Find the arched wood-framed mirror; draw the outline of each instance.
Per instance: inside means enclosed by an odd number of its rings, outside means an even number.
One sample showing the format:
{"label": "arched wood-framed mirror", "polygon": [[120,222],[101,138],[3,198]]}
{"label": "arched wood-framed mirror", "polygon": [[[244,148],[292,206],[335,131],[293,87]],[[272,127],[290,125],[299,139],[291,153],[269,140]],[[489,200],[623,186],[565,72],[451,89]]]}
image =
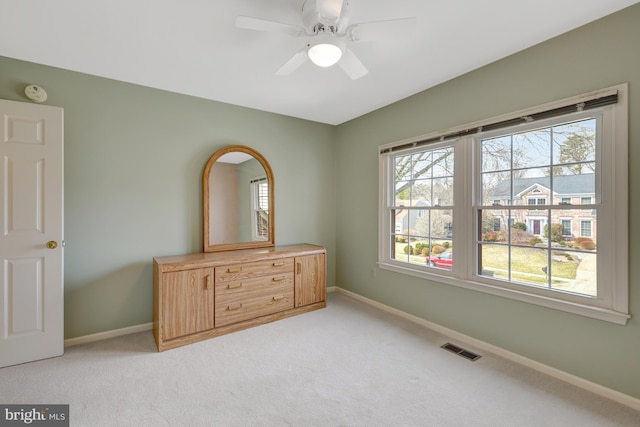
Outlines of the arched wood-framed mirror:
{"label": "arched wood-framed mirror", "polygon": [[273,174],[269,164],[261,154],[249,147],[238,145],[223,147],[210,157],[204,169],[202,177],[203,237],[203,252],[212,252],[250,248],[270,247],[275,245],[274,184]]}

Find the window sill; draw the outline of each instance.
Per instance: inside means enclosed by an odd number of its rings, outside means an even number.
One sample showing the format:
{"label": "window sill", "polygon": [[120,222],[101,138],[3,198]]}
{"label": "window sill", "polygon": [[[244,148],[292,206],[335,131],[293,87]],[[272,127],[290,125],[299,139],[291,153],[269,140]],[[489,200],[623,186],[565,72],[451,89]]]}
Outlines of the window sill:
{"label": "window sill", "polygon": [[621,312],[606,308],[573,302],[547,296],[539,295],[479,282],[464,280],[454,277],[446,272],[442,274],[435,274],[410,268],[395,264],[379,262],[378,266],[383,269],[420,278],[451,285],[475,291],[533,304],[570,313],[579,315],[620,325],[626,325],[631,316],[627,313]]}

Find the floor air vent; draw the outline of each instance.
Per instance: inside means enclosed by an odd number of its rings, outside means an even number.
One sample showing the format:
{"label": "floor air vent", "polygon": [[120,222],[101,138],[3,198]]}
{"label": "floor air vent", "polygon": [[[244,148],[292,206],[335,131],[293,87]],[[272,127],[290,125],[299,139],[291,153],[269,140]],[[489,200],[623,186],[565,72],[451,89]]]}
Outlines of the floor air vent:
{"label": "floor air vent", "polygon": [[469,360],[474,361],[478,360],[481,356],[469,351],[454,345],[450,343],[445,344],[440,347],[442,348],[463,357]]}

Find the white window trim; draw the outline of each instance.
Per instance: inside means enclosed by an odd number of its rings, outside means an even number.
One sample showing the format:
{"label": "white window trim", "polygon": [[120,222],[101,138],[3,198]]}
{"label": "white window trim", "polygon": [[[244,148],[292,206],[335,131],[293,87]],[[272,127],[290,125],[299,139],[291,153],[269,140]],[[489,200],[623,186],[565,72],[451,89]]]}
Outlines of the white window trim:
{"label": "white window trim", "polygon": [[[466,250],[456,250],[456,262],[452,271],[432,269],[391,259],[387,236],[391,227],[386,202],[390,196],[385,176],[392,155],[379,155],[379,237],[378,264],[381,268],[396,272],[512,299],[618,324],[625,325],[629,321],[628,239],[628,84],[621,84],[613,87],[545,104],[513,113],[417,137],[380,146],[380,151],[401,145],[410,144],[501,121],[524,116],[616,92],[618,93],[618,102],[614,105],[602,108],[603,114],[612,115],[612,120],[605,120],[602,132],[615,138],[615,149],[605,149],[598,152],[598,160],[610,173],[600,175],[597,183],[603,204],[612,208],[599,210],[598,225],[598,235],[609,237],[598,239],[598,255],[609,257],[610,272],[598,269],[598,284],[611,283],[610,292],[603,296],[598,289],[597,305],[593,305],[595,298],[569,295],[549,292],[539,292],[534,288],[524,288],[474,275],[476,244],[470,244],[474,226],[471,220],[472,186],[473,148],[461,149],[456,145],[454,149],[455,174],[457,180],[462,180],[464,184],[456,187],[453,212],[455,232],[453,237],[454,247],[469,246]],[[407,153],[418,149],[402,151]]]}

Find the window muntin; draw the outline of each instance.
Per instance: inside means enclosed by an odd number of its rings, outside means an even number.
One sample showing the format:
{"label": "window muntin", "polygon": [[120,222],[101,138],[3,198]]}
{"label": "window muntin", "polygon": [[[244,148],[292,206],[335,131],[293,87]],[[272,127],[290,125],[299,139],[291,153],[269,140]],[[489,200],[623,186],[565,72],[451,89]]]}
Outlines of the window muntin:
{"label": "window muntin", "polygon": [[[392,192],[381,192],[381,199],[379,267],[398,272],[433,279],[445,283],[587,316],[624,325],[630,316],[628,312],[627,149],[627,85],[621,85],[614,88],[559,101],[508,115],[446,130],[449,136],[460,130],[463,135],[452,145],[456,154],[455,194],[456,200],[452,215],[456,221],[456,232],[448,252],[456,248],[456,262],[450,270],[430,269],[423,265],[400,262],[389,257],[389,229],[394,229],[387,221]],[[535,237],[541,240],[563,236],[566,246],[562,249],[572,257],[595,250],[596,256],[591,276],[600,277],[594,293],[593,288],[576,292],[564,290],[560,282],[567,281],[566,272],[558,264],[563,258],[556,257],[555,246],[549,247],[499,242],[501,232],[485,229],[492,232],[482,237],[483,225],[494,228],[493,216],[500,216],[501,230],[536,228],[541,233]],[[522,156],[514,168],[511,160],[512,150],[500,150],[506,147],[509,135],[506,130],[473,134],[467,129],[501,121],[506,117],[522,118],[572,103],[580,107],[581,101],[600,97],[613,91],[617,93],[619,103],[578,113],[567,112],[565,118],[556,117],[516,126],[517,133],[541,130],[533,135],[520,135],[517,148],[524,150],[522,141],[528,138],[536,143],[534,155]],[[546,250],[547,268],[548,280],[542,284],[525,278],[516,277],[517,281],[506,280],[494,271],[511,269],[511,277],[517,276],[509,259],[510,244],[512,248]],[[383,183],[388,187],[393,169],[389,157],[402,152],[418,151],[443,138],[440,132],[414,139],[396,142],[381,147],[380,163]],[[529,188],[531,196],[547,197],[545,204],[532,206],[523,203],[512,190],[511,183],[523,176],[527,178],[545,176],[550,180],[546,186]],[[588,195],[575,192],[565,195],[549,194],[549,185],[561,186],[565,175],[579,176],[583,186],[593,188],[591,204],[581,205],[581,197]],[[570,139],[569,131],[580,132],[574,123],[589,118],[596,118],[595,150],[590,149],[584,133]],[[497,198],[481,192],[488,184],[507,179],[509,183]],[[550,145],[542,140],[547,128],[555,126],[548,159],[541,160],[536,153],[548,149]],[[581,220],[592,220],[592,238],[580,237]],[[502,152],[502,156],[490,156],[491,148],[476,141],[490,138],[495,152]],[[524,209],[532,215],[525,220],[515,217]],[[514,242],[522,240],[522,233],[511,231]],[[492,246],[493,251],[477,251],[478,245]],[[570,146],[588,148],[571,154]],[[535,159],[530,165],[525,159]],[[485,216],[485,211],[497,211]],[[494,275],[488,273],[493,267]]]}

